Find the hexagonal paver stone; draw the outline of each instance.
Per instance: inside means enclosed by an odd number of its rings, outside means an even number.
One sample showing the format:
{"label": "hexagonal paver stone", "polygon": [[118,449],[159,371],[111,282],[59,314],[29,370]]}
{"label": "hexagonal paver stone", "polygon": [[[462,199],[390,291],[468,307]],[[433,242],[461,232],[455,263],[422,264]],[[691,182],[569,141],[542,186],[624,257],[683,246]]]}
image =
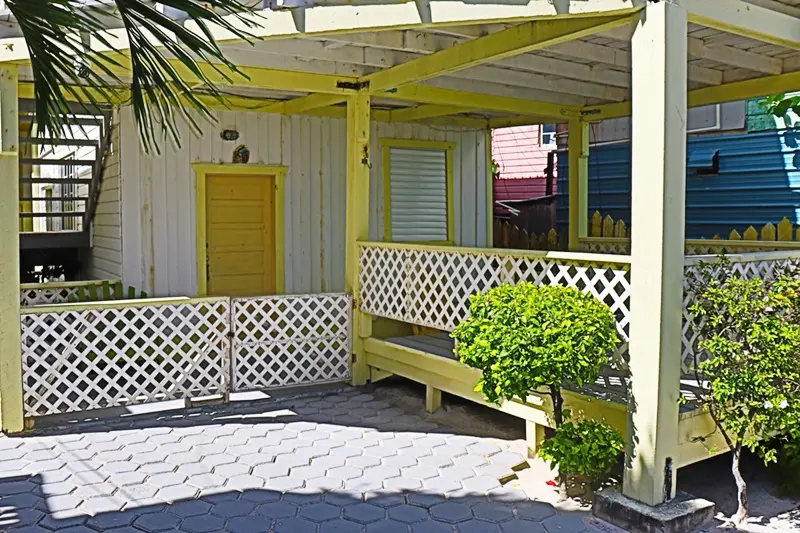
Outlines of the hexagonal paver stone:
{"label": "hexagonal paver stone", "polygon": [[400,469],[392,466],[379,466],[364,469],[363,472],[364,477],[374,479],[386,480],[387,479],[400,476]]}
{"label": "hexagonal paver stone", "polygon": [[229,463],[221,465],[214,466],[212,471],[216,474],[228,477],[232,477],[238,475],[249,474],[250,470],[250,466],[238,463]]}
{"label": "hexagonal paver stone", "polygon": [[473,506],[473,512],[476,518],[486,521],[498,523],[511,519],[513,516],[512,508],[502,503],[496,502],[485,502]]}
{"label": "hexagonal paver stone", "polygon": [[192,516],[203,515],[209,513],[212,507],[212,505],[204,501],[196,500],[189,500],[176,503],[170,506],[170,512],[178,516],[186,518]]}
{"label": "hexagonal paver stone", "polygon": [[344,508],[344,518],[353,521],[364,524],[366,524],[383,519],[385,515],[385,511],[383,508],[367,503],[360,503],[353,505]]}
{"label": "hexagonal paver stone", "polygon": [[452,460],[448,457],[443,455],[431,455],[429,456],[421,457],[417,459],[418,463],[421,465],[430,466],[436,468],[444,468],[452,466],[454,464]]}
{"label": "hexagonal paver stone", "polygon": [[446,502],[441,504],[436,505],[431,508],[431,515],[435,518],[444,521],[454,523],[460,522],[473,517],[469,507],[463,504],[454,502]]}
{"label": "hexagonal paver stone", "polygon": [[540,522],[556,514],[553,506],[542,502],[530,501],[514,505],[514,509],[517,516],[522,519]]}
{"label": "hexagonal paver stone", "polygon": [[446,497],[443,495],[434,493],[418,492],[409,493],[407,499],[409,504],[425,508],[429,508],[435,505],[446,502]]}
{"label": "hexagonal paver stone", "polygon": [[113,474],[133,471],[137,469],[138,465],[129,461],[126,460],[122,461],[114,461],[106,463],[102,466],[104,470]]}
{"label": "hexagonal paver stone", "polygon": [[281,493],[277,491],[262,489],[249,489],[242,492],[240,499],[244,501],[249,501],[255,504],[262,504],[277,501],[281,499]]}
{"label": "hexagonal paver stone", "polygon": [[231,500],[218,503],[213,506],[211,513],[222,518],[231,518],[239,516],[246,516],[252,513],[255,508],[255,504],[249,502],[238,500]]}
{"label": "hexagonal paver stone", "polygon": [[263,487],[266,481],[262,478],[257,476],[246,474],[234,476],[229,479],[226,485],[230,489],[242,491],[245,490],[258,489]]}
{"label": "hexagonal paver stone", "polygon": [[93,530],[83,525],[75,526],[59,530],[59,533],[93,533]]}
{"label": "hexagonal paver stone", "polygon": [[315,533],[317,529],[317,524],[303,519],[291,518],[287,519],[283,519],[275,521],[275,527],[274,529],[275,533]]}
{"label": "hexagonal paver stone", "polygon": [[260,516],[240,516],[231,519],[227,525],[227,531],[231,533],[267,533],[271,525],[271,521],[270,520]]}
{"label": "hexagonal paver stone", "polygon": [[364,526],[347,520],[339,519],[334,519],[320,524],[319,533],[358,533],[362,532]]}
{"label": "hexagonal paver stone", "polygon": [[294,478],[290,476],[285,476],[281,477],[278,477],[267,479],[265,485],[267,488],[279,491],[289,491],[300,488],[303,484],[303,480]]}
{"label": "hexagonal paver stone", "polygon": [[265,504],[259,506],[255,509],[255,513],[271,519],[291,518],[296,516],[298,511],[297,506],[291,503],[279,501]]}
{"label": "hexagonal paver stone", "polygon": [[419,522],[428,519],[428,513],[426,509],[405,504],[394,507],[391,507],[388,511],[389,518],[399,521],[409,523]]}
{"label": "hexagonal paver stone", "polygon": [[112,497],[102,497],[90,498],[82,502],[78,509],[82,513],[90,515],[94,515],[102,513],[118,512],[122,509],[126,502],[126,501],[113,495]]}
{"label": "hexagonal paver stone", "polygon": [[84,500],[95,497],[106,496],[112,496],[118,488],[113,484],[105,482],[96,484],[80,486],[73,492],[74,495],[82,500]]}
{"label": "hexagonal paver stone", "polygon": [[409,525],[403,522],[387,519],[371,523],[366,526],[366,533],[409,533]]}
{"label": "hexagonal paver stone", "polygon": [[143,465],[147,464],[158,463],[163,463],[167,458],[167,454],[163,452],[157,451],[150,452],[133,454],[132,461]]}
{"label": "hexagonal paver stone", "polygon": [[500,524],[500,529],[502,533],[546,533],[546,531],[540,523],[523,520],[516,519]]}
{"label": "hexagonal paver stone", "polygon": [[109,529],[122,527],[131,525],[139,516],[139,513],[132,511],[121,511],[123,512],[111,513],[105,513],[89,518],[86,524],[90,527],[101,531],[105,531]]}
{"label": "hexagonal paver stone", "polygon": [[188,476],[172,472],[167,473],[163,473],[150,476],[148,482],[156,486],[165,487],[173,485],[179,485],[185,482]]}
{"label": "hexagonal paver stone", "polygon": [[214,487],[222,487],[228,479],[227,477],[217,474],[207,473],[189,476],[185,483],[188,485],[201,489],[206,489]]}
{"label": "hexagonal paver stone", "polygon": [[364,475],[364,471],[360,468],[349,466],[343,466],[329,469],[325,475],[329,477],[345,480],[356,478]]}
{"label": "hexagonal paver stone", "polygon": [[378,491],[372,492],[365,494],[365,502],[385,508],[394,507],[406,503],[406,496],[401,491],[390,491],[380,490]]}
{"label": "hexagonal paver stone", "polygon": [[253,475],[266,479],[287,476],[289,473],[289,467],[285,465],[274,463],[267,463],[253,467]]}
{"label": "hexagonal paver stone", "polygon": [[189,485],[173,485],[161,488],[156,494],[156,497],[167,502],[174,502],[195,497],[199,492],[197,488]]}
{"label": "hexagonal paver stone", "polygon": [[11,522],[15,528],[21,528],[24,526],[32,526],[41,520],[45,516],[44,513],[36,509],[31,508],[23,509],[14,509],[7,515],[2,511],[4,511],[0,506],[0,524],[7,524]]}
{"label": "hexagonal paver stone", "polygon": [[188,533],[209,533],[219,531],[221,531],[224,525],[224,519],[211,515],[200,515],[198,516],[194,516],[184,519],[180,529]]}
{"label": "hexagonal paver stone", "polygon": [[462,484],[465,489],[475,492],[487,492],[493,489],[500,487],[501,485],[497,478],[486,476],[480,476],[463,480]]}
{"label": "hexagonal paver stone", "polygon": [[542,524],[545,530],[549,533],[582,533],[588,529],[588,527],[584,521],[583,517],[577,514],[561,514],[559,513],[544,520]]}
{"label": "hexagonal paver stone", "polygon": [[411,526],[412,533],[451,533],[453,526],[447,523],[431,520],[426,520],[426,521],[413,524]]}
{"label": "hexagonal paver stone", "polygon": [[302,507],[300,511],[300,516],[309,520],[316,522],[321,522],[340,517],[341,513],[341,508],[325,503],[318,503]]}
{"label": "hexagonal paver stone", "polygon": [[529,501],[527,494],[523,490],[509,486],[505,486],[500,488],[492,490],[488,494],[489,501],[493,501],[507,503],[521,503]]}
{"label": "hexagonal paver stone", "polygon": [[457,524],[456,528],[459,533],[499,533],[499,528],[497,524],[478,520],[471,520]]}
{"label": "hexagonal paver stone", "polygon": [[461,481],[454,477],[446,476],[437,477],[423,480],[424,488],[430,491],[443,494],[462,489]]}
{"label": "hexagonal paver stone", "polygon": [[165,531],[175,528],[181,521],[180,517],[170,512],[161,512],[157,513],[150,513],[142,515],[133,523],[138,528],[153,533]]}
{"label": "hexagonal paver stone", "polygon": [[391,478],[384,481],[384,487],[388,489],[403,490],[408,490],[419,489],[422,485],[421,480],[417,479],[410,478],[404,477],[394,477],[396,478]]}
{"label": "hexagonal paver stone", "polygon": [[466,446],[467,450],[470,454],[476,455],[491,456],[499,453],[502,451],[500,447],[492,443],[484,441],[480,441]]}
{"label": "hexagonal paver stone", "polygon": [[401,476],[422,480],[438,476],[439,472],[436,468],[425,466],[418,465],[407,468],[403,468],[401,471]]}
{"label": "hexagonal paver stone", "polygon": [[139,472],[145,473],[150,475],[154,475],[173,472],[175,468],[175,464],[164,462],[158,462],[154,463],[149,463],[141,466],[136,470]]}

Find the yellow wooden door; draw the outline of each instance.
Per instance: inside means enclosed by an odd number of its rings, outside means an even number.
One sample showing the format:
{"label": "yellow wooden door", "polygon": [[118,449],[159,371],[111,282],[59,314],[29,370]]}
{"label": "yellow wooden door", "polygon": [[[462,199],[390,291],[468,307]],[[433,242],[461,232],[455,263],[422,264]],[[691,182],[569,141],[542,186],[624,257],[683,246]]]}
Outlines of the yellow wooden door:
{"label": "yellow wooden door", "polygon": [[275,177],[266,175],[228,175],[216,174],[207,176],[206,188],[207,292],[209,296],[248,296],[271,295],[276,293],[275,192]]}

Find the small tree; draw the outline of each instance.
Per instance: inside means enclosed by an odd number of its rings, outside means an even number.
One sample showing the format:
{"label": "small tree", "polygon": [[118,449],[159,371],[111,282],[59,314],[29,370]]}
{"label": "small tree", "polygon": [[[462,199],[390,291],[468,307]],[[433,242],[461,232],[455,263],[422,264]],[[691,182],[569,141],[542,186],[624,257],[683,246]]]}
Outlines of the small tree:
{"label": "small tree", "polygon": [[[602,365],[609,363],[609,355],[619,342],[615,318],[609,307],[592,296],[570,288],[555,286],[537,286],[526,282],[514,286],[505,285],[470,297],[470,316],[456,327],[452,334],[456,341],[459,358],[464,364],[482,370],[482,377],[476,389],[482,391],[488,400],[495,403],[515,398],[526,399],[530,393],[546,391],[552,399],[554,424],[557,430],[562,426],[565,416],[561,391],[565,383],[570,382],[579,385],[595,382]],[[563,474],[560,486],[565,490]]]}
{"label": "small tree", "polygon": [[732,520],[737,524],[746,519],[748,511],[746,484],[740,472],[741,453],[745,447],[758,454],[767,462],[776,461],[776,452],[765,443],[767,438],[777,435],[797,434],[800,418],[800,280],[784,275],[772,280],[753,279],[745,280],[733,274],[726,260],[712,265],[701,265],[699,276],[690,286],[695,299],[689,310],[694,316],[693,326],[700,336],[698,347],[708,357],[700,362],[696,350],[695,361],[698,382],[702,387],[698,402],[707,408],[732,453],[732,471],[738,488],[738,509]]}

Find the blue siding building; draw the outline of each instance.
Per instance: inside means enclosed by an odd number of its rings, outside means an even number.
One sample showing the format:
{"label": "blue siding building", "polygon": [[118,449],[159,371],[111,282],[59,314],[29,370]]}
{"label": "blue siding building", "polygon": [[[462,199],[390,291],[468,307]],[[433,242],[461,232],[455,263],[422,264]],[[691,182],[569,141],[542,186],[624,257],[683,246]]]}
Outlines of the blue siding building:
{"label": "blue siding building", "polygon": [[[716,234],[725,237],[733,228],[742,233],[750,224],[759,228],[769,222],[776,223],[785,217],[795,224],[800,224],[800,129],[730,135],[693,137],[688,140],[687,155],[686,238],[709,238]],[[596,211],[631,224],[631,151],[629,142],[591,147],[589,161],[589,213]],[[568,225],[568,162],[566,157],[558,157],[558,224],[562,229]]]}

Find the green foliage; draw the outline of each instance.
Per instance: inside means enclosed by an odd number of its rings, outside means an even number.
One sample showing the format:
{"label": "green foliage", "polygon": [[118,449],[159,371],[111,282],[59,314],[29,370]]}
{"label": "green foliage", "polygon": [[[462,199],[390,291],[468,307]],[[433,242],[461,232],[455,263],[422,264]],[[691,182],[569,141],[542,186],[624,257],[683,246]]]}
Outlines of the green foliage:
{"label": "green foliage", "polygon": [[707,353],[708,358],[696,365],[700,381],[707,384],[699,402],[707,406],[732,448],[744,446],[759,454],[768,462],[776,460],[776,451],[765,444],[765,439],[774,435],[797,434],[800,422],[800,307],[800,279],[781,274],[775,280],[741,279],[732,273],[729,264],[723,260],[717,264],[701,266],[699,279],[691,284],[696,301],[689,309],[695,317],[694,326],[701,338],[699,347]]}
{"label": "green foliage", "polygon": [[[180,144],[179,117],[190,125],[196,133],[200,130],[191,110],[197,111],[205,119],[212,120],[213,116],[204,102],[194,93],[196,81],[210,95],[222,101],[224,95],[215,87],[216,79],[228,84],[247,79],[236,64],[228,60],[213,36],[211,27],[219,27],[239,39],[249,40],[253,37],[249,30],[258,25],[258,20],[243,13],[243,5],[237,0],[160,0],[159,4],[196,22],[197,30],[164,12],[151,2],[136,0],[115,0],[111,2],[87,2],[83,0],[5,0],[5,5],[20,28],[30,55],[35,96],[36,132],[48,136],[59,136],[70,120],[60,114],[67,109],[70,97],[93,104],[107,100],[119,99],[119,89],[128,88],[143,145],[148,151],[159,146],[160,138],[168,136]],[[130,46],[123,59],[113,53],[119,51],[106,29],[109,22],[114,26],[123,28]],[[120,68],[128,68],[132,74],[130,83],[120,78]],[[90,50],[85,46],[82,36],[91,37],[95,43]],[[81,90],[77,86],[88,86],[96,89],[97,93]],[[210,67],[201,70],[200,63],[209,63]],[[170,56],[176,58],[178,66],[168,60]],[[102,46],[111,52],[98,51]]]}
{"label": "green foliage", "polygon": [[463,364],[483,370],[483,377],[475,390],[482,390],[489,401],[497,403],[505,399],[526,398],[530,392],[545,387],[558,390],[566,381],[580,385],[596,380],[601,366],[608,363],[610,353],[619,342],[614,315],[607,306],[592,296],[571,288],[556,286],[537,286],[527,282],[514,286],[504,285],[470,298],[470,316],[456,327],[451,336],[457,341],[459,359]]}
{"label": "green foliage", "polygon": [[800,498],[800,442],[794,440],[784,444],[778,452],[778,462],[780,466],[777,472],[778,476],[779,492],[783,497]]}
{"label": "green foliage", "polygon": [[780,95],[771,96],[766,98],[762,101],[762,105],[774,116],[780,118],[784,118],[790,110],[797,115],[800,115],[800,95],[794,95],[788,96],[784,94],[778,94]]}
{"label": "green foliage", "polygon": [[575,474],[587,477],[596,481],[607,475],[612,470],[624,448],[625,442],[622,436],[607,424],[589,420],[584,420],[576,423],[568,422],[563,424],[555,430],[555,435],[545,441],[539,451],[539,455],[553,467],[557,466],[560,474]]}

